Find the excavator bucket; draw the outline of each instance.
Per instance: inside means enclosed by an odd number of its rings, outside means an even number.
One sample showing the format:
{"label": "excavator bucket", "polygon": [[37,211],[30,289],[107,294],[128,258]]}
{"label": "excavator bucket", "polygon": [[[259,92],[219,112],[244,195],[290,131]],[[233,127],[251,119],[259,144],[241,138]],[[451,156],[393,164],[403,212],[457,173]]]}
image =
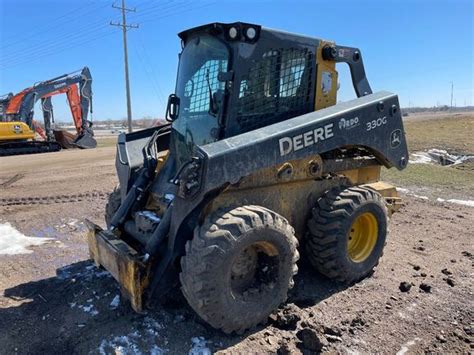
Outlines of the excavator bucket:
{"label": "excavator bucket", "polygon": [[96,148],[97,144],[96,140],[93,137],[89,132],[85,133],[77,135],[77,136],[64,130],[53,130],[56,142],[60,144],[62,148],[67,149],[79,148],[84,149]]}
{"label": "excavator bucket", "polygon": [[89,132],[86,132],[79,134],[75,139],[73,143],[76,146],[83,149],[87,149],[96,148],[97,144],[97,142]]}
{"label": "excavator bucket", "polygon": [[73,144],[74,140],[76,136],[75,135],[64,130],[55,130],[53,131],[56,142],[60,144],[63,149],[68,149],[75,148]]}

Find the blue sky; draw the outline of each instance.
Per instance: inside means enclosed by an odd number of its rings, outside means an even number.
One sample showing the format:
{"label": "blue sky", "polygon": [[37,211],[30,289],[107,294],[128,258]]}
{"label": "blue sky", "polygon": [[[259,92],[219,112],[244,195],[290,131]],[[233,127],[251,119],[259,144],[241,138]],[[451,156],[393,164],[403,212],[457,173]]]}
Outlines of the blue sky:
{"label": "blue sky", "polygon": [[[182,30],[209,22],[226,22],[243,21],[335,41],[339,44],[358,47],[362,52],[368,78],[374,91],[388,90],[399,94],[402,106],[431,106],[450,103],[451,82],[454,82],[454,95],[457,106],[474,105],[473,0],[381,0],[283,1],[171,0],[127,0],[127,7],[136,7],[136,13],[129,13],[128,22],[140,24],[139,29],[128,31],[133,118],[140,118],[145,116],[162,117],[168,94],[173,93],[180,42],[176,34]],[[120,119],[126,116],[122,37],[120,29],[109,25],[110,20],[117,21],[121,20],[119,11],[111,7],[113,0],[0,0],[0,94],[19,91],[37,81],[45,80],[88,65],[93,75],[94,119]],[[354,97],[347,68],[342,67],[339,100],[347,100]],[[53,99],[56,119],[69,120],[65,96],[58,96]]]}

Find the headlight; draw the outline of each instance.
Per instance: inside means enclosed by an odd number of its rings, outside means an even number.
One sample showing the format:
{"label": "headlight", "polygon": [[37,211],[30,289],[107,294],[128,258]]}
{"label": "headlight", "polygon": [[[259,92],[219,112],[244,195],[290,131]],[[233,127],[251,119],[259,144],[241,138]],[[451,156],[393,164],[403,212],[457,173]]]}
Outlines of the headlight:
{"label": "headlight", "polygon": [[246,37],[250,40],[251,40],[255,39],[256,35],[256,29],[252,27],[248,27],[250,28],[247,28],[246,33]]}
{"label": "headlight", "polygon": [[238,35],[238,31],[236,27],[231,27],[228,32],[229,37],[232,39],[236,39]]}

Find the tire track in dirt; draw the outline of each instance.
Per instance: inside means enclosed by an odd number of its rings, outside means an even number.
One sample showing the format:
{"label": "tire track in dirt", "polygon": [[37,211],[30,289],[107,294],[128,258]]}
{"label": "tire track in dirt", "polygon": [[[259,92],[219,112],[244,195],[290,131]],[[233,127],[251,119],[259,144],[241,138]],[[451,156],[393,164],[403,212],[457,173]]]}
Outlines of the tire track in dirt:
{"label": "tire track in dirt", "polygon": [[108,197],[108,193],[100,191],[92,191],[90,192],[86,192],[75,194],[63,195],[65,194],[58,195],[54,195],[39,197],[26,197],[4,198],[0,198],[0,206],[16,206],[21,205],[25,206],[32,205],[42,205],[59,203],[63,203],[78,202],[86,200],[94,200],[99,199],[104,200]]}

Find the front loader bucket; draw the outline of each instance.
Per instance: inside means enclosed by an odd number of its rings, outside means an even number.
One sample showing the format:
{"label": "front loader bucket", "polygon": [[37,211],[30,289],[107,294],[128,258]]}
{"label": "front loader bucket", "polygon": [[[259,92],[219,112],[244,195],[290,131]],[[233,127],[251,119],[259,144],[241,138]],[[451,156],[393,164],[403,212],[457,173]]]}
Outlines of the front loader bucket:
{"label": "front loader bucket", "polygon": [[88,230],[87,233],[87,239],[89,247],[90,257],[98,267],[102,266],[111,273],[120,285],[122,296],[129,300],[133,309],[139,313],[143,311],[143,303],[144,292],[149,283],[149,266],[142,262],[137,251],[132,247],[111,232],[102,230],[101,228],[88,220],[84,220]]}

